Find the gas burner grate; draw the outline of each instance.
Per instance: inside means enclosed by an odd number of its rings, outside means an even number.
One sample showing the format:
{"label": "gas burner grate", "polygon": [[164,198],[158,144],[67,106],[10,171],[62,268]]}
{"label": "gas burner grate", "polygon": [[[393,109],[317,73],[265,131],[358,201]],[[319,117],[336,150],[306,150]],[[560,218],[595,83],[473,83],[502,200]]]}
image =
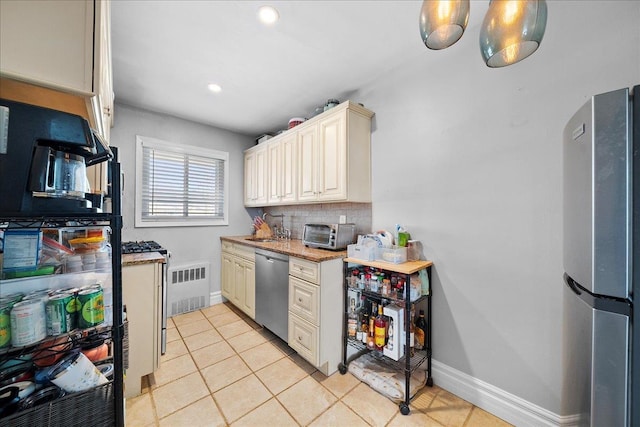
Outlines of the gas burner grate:
{"label": "gas burner grate", "polygon": [[160,244],[154,241],[132,241],[130,242],[122,242],[122,253],[125,254],[135,253],[152,252],[158,252],[164,255],[167,253],[167,250],[163,248]]}

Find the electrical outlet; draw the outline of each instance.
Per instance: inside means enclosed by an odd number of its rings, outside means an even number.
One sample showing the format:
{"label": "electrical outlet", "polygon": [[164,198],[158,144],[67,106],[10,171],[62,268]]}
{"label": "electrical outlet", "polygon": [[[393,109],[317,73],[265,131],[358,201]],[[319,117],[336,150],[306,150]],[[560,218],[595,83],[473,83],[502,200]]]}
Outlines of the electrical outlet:
{"label": "electrical outlet", "polygon": [[340,215],[339,218],[339,223],[341,224],[345,224],[346,222],[346,215]]}

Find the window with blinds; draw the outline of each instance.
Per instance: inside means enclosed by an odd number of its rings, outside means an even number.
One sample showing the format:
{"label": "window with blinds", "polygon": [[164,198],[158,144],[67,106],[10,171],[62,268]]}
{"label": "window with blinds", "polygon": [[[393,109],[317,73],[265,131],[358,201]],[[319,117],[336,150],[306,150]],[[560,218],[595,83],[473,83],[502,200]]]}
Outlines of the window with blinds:
{"label": "window with blinds", "polygon": [[136,227],[215,225],[227,225],[228,153],[179,144],[174,144],[148,137],[138,136],[136,151]]}

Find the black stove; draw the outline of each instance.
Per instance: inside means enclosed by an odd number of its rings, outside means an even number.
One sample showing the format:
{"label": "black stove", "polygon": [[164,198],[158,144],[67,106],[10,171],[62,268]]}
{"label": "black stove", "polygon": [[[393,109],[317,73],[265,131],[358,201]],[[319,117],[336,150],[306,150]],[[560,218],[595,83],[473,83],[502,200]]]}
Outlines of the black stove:
{"label": "black stove", "polygon": [[132,241],[130,242],[122,242],[122,253],[125,254],[137,253],[150,252],[158,252],[163,255],[167,255],[167,250],[155,241]]}

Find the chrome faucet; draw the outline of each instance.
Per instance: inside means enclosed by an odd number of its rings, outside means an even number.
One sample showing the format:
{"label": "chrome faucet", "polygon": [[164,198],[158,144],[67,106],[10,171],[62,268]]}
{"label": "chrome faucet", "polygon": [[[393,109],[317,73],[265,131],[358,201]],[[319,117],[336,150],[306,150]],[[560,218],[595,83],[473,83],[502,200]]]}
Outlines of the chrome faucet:
{"label": "chrome faucet", "polygon": [[291,232],[290,230],[285,228],[284,225],[284,214],[274,215],[267,212],[263,212],[262,219],[266,221],[266,217],[269,216],[273,218],[280,218],[281,222],[281,225],[279,229],[276,225],[275,228],[274,226],[275,230],[276,237],[280,238],[289,239],[291,238]]}

